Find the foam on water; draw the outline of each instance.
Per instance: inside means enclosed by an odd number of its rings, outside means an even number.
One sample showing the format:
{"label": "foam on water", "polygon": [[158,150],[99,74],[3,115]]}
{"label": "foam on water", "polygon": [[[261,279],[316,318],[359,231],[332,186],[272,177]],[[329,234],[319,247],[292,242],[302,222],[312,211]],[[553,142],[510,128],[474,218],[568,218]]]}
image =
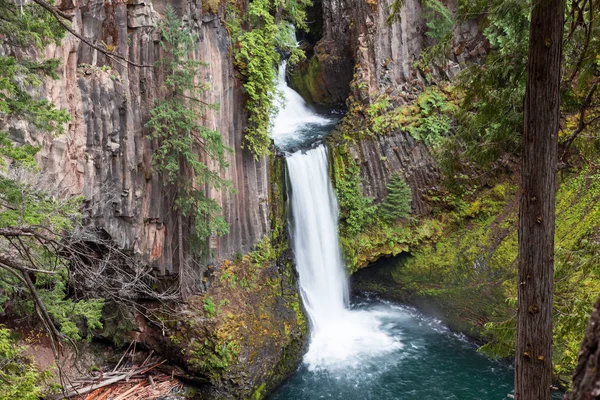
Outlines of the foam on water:
{"label": "foam on water", "polygon": [[317,114],[312,110],[308,106],[301,95],[288,86],[285,79],[286,69],[286,62],[283,62],[278,71],[278,82],[277,89],[284,96],[280,101],[277,115],[273,122],[273,127],[271,131],[271,136],[277,146],[284,149],[293,144],[298,144],[304,141],[306,135],[310,133],[310,127],[324,127],[333,124],[334,120]]}

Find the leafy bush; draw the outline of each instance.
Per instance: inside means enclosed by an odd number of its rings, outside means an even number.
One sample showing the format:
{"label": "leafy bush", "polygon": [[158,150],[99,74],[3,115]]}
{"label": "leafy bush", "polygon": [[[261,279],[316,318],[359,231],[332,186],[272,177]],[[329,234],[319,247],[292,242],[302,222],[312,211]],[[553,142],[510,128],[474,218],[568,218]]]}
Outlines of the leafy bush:
{"label": "leafy bush", "polygon": [[393,103],[384,95],[369,106],[366,112],[369,122],[371,132],[377,134],[384,134],[392,132],[398,129],[407,132],[417,140],[422,140],[432,147],[438,147],[451,128],[452,118],[455,108],[442,91],[431,86],[421,93],[414,104],[393,108]]}
{"label": "leafy bush", "polygon": [[211,319],[215,314],[217,310],[216,305],[211,297],[207,297],[204,301],[203,309],[207,314]]}
{"label": "leafy bush", "polygon": [[340,163],[336,163],[335,188],[342,214],[340,224],[340,230],[343,236],[353,236],[359,234],[369,225],[376,213],[376,206],[373,205],[373,199],[367,197],[362,194],[360,186],[360,167],[349,157]]}
{"label": "leafy bush", "polygon": [[427,29],[425,35],[433,39],[443,39],[451,33],[454,22],[450,11],[440,0],[423,0],[424,13]]}
{"label": "leafy bush", "polygon": [[[279,50],[291,52],[290,63],[297,62],[305,55],[295,45],[295,40],[290,40],[290,23],[299,29],[308,29],[306,22],[306,8],[312,4],[311,0],[287,0],[283,1],[261,0],[250,1],[243,15],[237,7],[235,0],[230,0],[228,5],[227,22],[234,44],[233,48],[235,64],[244,79],[244,87],[247,95],[246,108],[249,114],[248,126],[245,132],[245,145],[257,158],[268,154],[270,143],[269,132],[272,120],[277,111],[277,100],[279,96],[276,89],[277,81],[276,68],[280,60]],[[275,20],[275,14],[283,10],[282,20]]]}

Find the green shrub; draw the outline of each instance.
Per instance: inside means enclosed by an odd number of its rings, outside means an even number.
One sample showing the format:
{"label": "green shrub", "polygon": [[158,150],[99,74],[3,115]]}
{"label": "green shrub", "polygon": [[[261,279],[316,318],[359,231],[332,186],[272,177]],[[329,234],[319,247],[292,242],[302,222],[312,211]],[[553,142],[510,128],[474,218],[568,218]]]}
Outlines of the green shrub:
{"label": "green shrub", "polygon": [[41,372],[36,369],[31,360],[23,355],[24,348],[16,344],[11,337],[11,332],[7,329],[0,327],[0,400],[37,400],[42,397],[46,385],[46,381],[51,375],[47,372]]}
{"label": "green shrub", "polygon": [[216,305],[212,299],[211,297],[207,297],[204,301],[203,309],[207,314],[209,318],[211,318],[216,314],[217,308],[216,310]]}
{"label": "green shrub", "polygon": [[[247,98],[245,107],[249,114],[248,125],[245,132],[245,145],[257,158],[268,154],[270,143],[269,132],[272,120],[277,111],[277,103],[278,97],[276,68],[280,61],[278,50],[291,51],[290,63],[297,62],[304,57],[303,53],[295,47],[295,40],[290,40],[292,33],[290,23],[299,29],[308,29],[306,22],[306,8],[312,4],[311,0],[288,0],[284,1],[254,0],[250,2],[243,15],[237,7],[235,0],[229,0],[227,11],[227,25],[232,37],[235,64],[243,77]],[[282,11],[283,15],[276,21],[275,14]]]}

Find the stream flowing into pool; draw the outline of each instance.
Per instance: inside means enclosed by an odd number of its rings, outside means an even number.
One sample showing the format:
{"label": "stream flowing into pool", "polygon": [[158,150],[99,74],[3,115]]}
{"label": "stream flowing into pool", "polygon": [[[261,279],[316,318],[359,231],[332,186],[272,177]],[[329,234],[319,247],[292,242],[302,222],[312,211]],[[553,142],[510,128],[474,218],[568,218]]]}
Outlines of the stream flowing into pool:
{"label": "stream flowing into pool", "polygon": [[512,390],[512,370],[509,365],[491,360],[476,351],[476,346],[460,335],[452,333],[436,320],[425,316],[411,308],[368,298],[349,300],[347,275],[343,263],[338,240],[338,203],[330,180],[326,146],[317,142],[332,129],[336,122],[335,118],[317,114],[308,107],[300,95],[286,85],[284,63],[279,72],[279,89],[284,95],[285,100],[275,121],[272,136],[277,147],[286,154],[288,168],[291,217],[289,223],[289,231],[299,276],[300,293],[309,319],[310,336],[307,351],[297,372],[271,396],[272,400],[320,399],[361,400],[367,399],[472,400],[505,399]]}

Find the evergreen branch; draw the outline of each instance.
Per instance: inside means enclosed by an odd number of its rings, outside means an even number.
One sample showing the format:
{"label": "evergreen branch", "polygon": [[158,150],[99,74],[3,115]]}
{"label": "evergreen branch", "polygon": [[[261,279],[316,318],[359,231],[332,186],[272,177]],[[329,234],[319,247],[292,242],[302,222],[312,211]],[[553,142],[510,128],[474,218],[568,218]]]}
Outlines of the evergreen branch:
{"label": "evergreen branch", "polygon": [[598,85],[597,79],[588,92],[579,112],[579,120],[577,128],[565,141],[563,144],[564,148],[561,158],[563,162],[571,146],[574,141],[585,129],[588,126],[593,122],[599,118],[597,117],[592,119],[586,122],[585,119],[586,113],[592,102],[593,97],[597,89]]}

